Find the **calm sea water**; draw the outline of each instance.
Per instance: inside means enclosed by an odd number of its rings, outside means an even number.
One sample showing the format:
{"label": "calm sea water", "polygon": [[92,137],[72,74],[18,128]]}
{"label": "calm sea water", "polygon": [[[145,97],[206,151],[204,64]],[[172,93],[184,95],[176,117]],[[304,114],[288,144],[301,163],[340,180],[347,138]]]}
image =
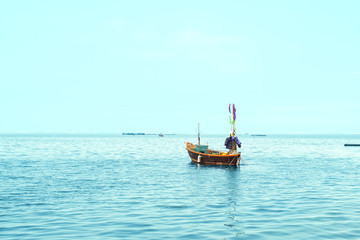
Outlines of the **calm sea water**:
{"label": "calm sea water", "polygon": [[[248,164],[239,168],[192,165],[185,149],[185,141],[196,142],[196,136],[174,135],[161,138],[157,136],[90,136],[0,135],[0,239],[360,239],[360,147],[344,147],[344,143],[360,143],[360,135],[338,136],[271,136],[261,137],[241,136],[243,158]],[[225,136],[203,136],[202,141],[215,148],[223,148]]]}

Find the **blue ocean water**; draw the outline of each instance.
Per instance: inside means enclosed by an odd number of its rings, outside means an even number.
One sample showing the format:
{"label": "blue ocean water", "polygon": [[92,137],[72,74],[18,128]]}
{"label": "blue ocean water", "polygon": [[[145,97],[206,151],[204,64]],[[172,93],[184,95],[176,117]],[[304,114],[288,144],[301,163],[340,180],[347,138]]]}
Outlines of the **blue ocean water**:
{"label": "blue ocean water", "polygon": [[[0,135],[0,239],[360,239],[360,147],[344,147],[344,143],[360,143],[360,135],[317,135],[307,136],[295,135],[256,137],[246,135],[240,136],[242,143],[242,157],[248,164],[239,168],[192,165],[185,149],[185,141],[197,142],[196,136],[177,135],[161,137],[153,136],[77,135]],[[226,136],[204,135],[201,140],[214,148],[222,148]]]}

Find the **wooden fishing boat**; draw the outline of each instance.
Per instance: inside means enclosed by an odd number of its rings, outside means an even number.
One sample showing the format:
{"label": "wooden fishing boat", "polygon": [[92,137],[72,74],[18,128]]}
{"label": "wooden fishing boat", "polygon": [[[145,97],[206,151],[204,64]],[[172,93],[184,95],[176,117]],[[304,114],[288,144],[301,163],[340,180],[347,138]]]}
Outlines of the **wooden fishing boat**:
{"label": "wooden fishing boat", "polygon": [[232,109],[229,103],[230,120],[231,128],[231,135],[226,139],[225,144],[226,148],[230,150],[228,152],[220,151],[209,149],[207,145],[200,145],[200,124],[198,124],[198,144],[194,144],[189,142],[186,143],[186,149],[193,163],[201,164],[214,165],[227,165],[238,166],[240,162],[241,158],[241,153],[237,151],[237,146],[241,147],[241,143],[236,136],[236,109],[234,104],[232,104]]}
{"label": "wooden fishing boat", "polygon": [[200,145],[200,149],[197,145],[187,142],[186,145],[186,149],[193,163],[209,165],[225,165],[238,166],[240,162],[241,157],[241,153],[240,152],[232,153],[228,153],[220,151],[209,149],[203,150],[208,147],[204,145]]}

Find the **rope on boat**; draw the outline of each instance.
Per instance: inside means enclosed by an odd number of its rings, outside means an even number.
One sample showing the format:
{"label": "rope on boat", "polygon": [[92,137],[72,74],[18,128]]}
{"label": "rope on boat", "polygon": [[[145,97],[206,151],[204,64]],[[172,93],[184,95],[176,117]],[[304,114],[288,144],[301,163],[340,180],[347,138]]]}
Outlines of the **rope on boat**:
{"label": "rope on boat", "polygon": [[232,161],[228,164],[231,165],[236,158],[237,157],[233,157]]}
{"label": "rope on boat", "polygon": [[[239,165],[242,160],[243,164],[249,165],[248,164],[248,163],[240,157],[237,159],[237,161],[236,165],[239,166]],[[236,158],[234,157],[230,163],[228,164],[231,165]]]}
{"label": "rope on boat", "polygon": [[244,160],[241,158],[240,159],[244,164],[248,165],[248,163]]}

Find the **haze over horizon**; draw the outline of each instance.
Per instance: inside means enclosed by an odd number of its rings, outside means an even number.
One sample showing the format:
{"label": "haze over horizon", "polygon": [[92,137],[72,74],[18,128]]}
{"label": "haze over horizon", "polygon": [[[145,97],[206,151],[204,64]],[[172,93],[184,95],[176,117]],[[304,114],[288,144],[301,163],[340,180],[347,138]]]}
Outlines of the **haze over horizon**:
{"label": "haze over horizon", "polygon": [[230,130],[228,104],[235,103],[237,110],[237,133],[272,134],[360,134],[359,90],[360,86],[360,30],[359,1],[192,1],[170,2],[157,0],[148,2],[142,1],[121,2],[117,1],[41,1],[5,1],[0,4],[0,26],[2,30],[0,41],[0,110],[0,133],[115,133],[130,132],[192,134],[197,133],[197,124],[201,122],[201,132],[211,134],[227,134]]}

